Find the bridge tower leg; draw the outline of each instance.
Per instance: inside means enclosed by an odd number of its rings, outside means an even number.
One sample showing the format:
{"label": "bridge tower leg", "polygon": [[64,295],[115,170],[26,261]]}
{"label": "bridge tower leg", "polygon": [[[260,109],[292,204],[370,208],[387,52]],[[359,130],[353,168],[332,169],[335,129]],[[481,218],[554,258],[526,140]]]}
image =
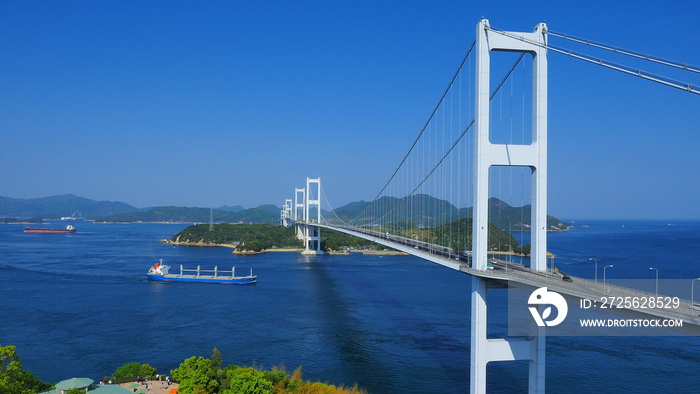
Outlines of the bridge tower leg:
{"label": "bridge tower leg", "polygon": [[305,201],[306,189],[302,188],[295,188],[294,207],[293,214],[293,218],[295,222],[295,230],[297,238],[301,240],[305,240],[305,226],[298,222],[305,222],[306,220],[305,213],[306,215],[305,205]]}
{"label": "bridge tower leg", "polygon": [[[532,170],[531,269],[538,271],[546,271],[547,143],[547,77],[546,26],[543,22],[536,26],[533,33],[491,32],[488,20],[483,19],[477,24],[476,41],[476,93],[475,172],[472,269],[487,270],[488,229],[489,171],[491,166],[511,166],[528,167]],[[532,143],[528,145],[496,144],[490,142],[490,51],[526,52],[533,57]],[[491,339],[487,338],[488,280],[474,276],[472,280],[471,323],[471,367],[470,388],[472,393],[482,393],[486,391],[486,365],[491,361],[529,360],[529,393],[543,393],[545,388],[545,329],[534,326],[532,338],[526,340],[509,338]],[[524,37],[527,41],[511,37]]]}
{"label": "bridge tower leg", "polygon": [[[310,223],[321,223],[321,178],[312,179],[307,177],[305,200],[304,208],[306,221],[305,230],[305,250],[301,253],[307,255],[321,254],[325,253],[321,249],[321,228]],[[315,216],[311,217],[312,212],[311,208],[315,208]]]}

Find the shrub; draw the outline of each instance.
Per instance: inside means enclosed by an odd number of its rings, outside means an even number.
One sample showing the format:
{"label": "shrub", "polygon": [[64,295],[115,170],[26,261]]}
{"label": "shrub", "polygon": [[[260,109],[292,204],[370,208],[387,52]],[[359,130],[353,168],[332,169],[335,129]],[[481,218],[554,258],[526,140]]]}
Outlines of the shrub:
{"label": "shrub", "polygon": [[145,378],[151,378],[156,374],[157,370],[148,364],[141,364],[137,362],[130,362],[119,367],[114,373],[112,377],[117,381],[125,381],[134,380],[138,377]]}
{"label": "shrub", "polygon": [[224,391],[224,394],[270,394],[272,391],[273,383],[266,379],[264,373],[250,368],[239,368],[234,370],[230,371],[230,389]]}

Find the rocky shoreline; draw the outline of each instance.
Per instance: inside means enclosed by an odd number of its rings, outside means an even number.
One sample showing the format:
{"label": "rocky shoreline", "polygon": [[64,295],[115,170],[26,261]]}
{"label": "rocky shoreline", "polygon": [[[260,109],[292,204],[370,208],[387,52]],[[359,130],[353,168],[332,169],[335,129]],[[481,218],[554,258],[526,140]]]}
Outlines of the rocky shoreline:
{"label": "rocky shoreline", "polygon": [[211,247],[221,247],[236,248],[236,245],[232,244],[211,243],[207,243],[201,240],[197,242],[188,242],[172,241],[166,238],[163,238],[157,242],[172,245],[190,246]]}
{"label": "rocky shoreline", "polygon": [[[213,247],[225,247],[235,249],[230,253],[240,255],[253,255],[271,252],[302,252],[304,248],[285,248],[265,249],[257,252],[249,250],[238,250],[236,244],[208,243],[201,240],[197,242],[191,242],[173,241],[166,238],[162,238],[157,242],[165,244],[180,246]],[[328,252],[328,254],[335,255],[349,255],[353,253],[359,253],[367,255],[408,255],[407,253],[393,250],[384,250],[380,251],[372,250],[360,250],[350,249],[352,250],[332,251]]]}

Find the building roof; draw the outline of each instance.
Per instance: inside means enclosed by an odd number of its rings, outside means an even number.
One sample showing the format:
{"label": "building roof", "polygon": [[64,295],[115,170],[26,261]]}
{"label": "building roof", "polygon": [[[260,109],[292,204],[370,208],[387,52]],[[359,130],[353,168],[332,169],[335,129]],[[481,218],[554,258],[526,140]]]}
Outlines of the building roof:
{"label": "building roof", "polygon": [[133,393],[132,391],[125,388],[119,385],[99,385],[94,388],[87,393],[92,394],[124,394]]}
{"label": "building roof", "polygon": [[83,389],[88,387],[94,383],[93,379],[85,378],[71,378],[57,383],[54,387],[58,390],[69,390],[72,388],[76,388]]}
{"label": "building roof", "polygon": [[[90,394],[129,394],[129,393],[133,394],[133,392],[119,385],[97,385],[87,392]],[[40,394],[59,394],[64,391],[52,390]]]}

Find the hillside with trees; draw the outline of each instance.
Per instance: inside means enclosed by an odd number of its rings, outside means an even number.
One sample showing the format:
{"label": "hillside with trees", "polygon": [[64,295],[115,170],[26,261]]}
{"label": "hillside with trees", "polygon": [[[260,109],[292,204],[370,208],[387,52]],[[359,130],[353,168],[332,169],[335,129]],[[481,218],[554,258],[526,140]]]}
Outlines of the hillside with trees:
{"label": "hillside with trees", "polygon": [[286,248],[298,248],[303,247],[302,242],[295,237],[294,227],[284,227],[279,225],[265,224],[233,224],[222,223],[214,225],[211,231],[209,224],[200,224],[187,227],[171,238],[170,242],[178,244],[217,244],[240,245],[238,250],[243,249],[257,252],[265,249]]}
{"label": "hillside with trees", "polygon": [[[303,243],[295,235],[294,227],[286,227],[268,224],[215,224],[211,230],[209,224],[199,224],[187,227],[171,238],[169,242],[176,244],[205,245],[236,245],[237,250],[241,250],[257,252],[270,249],[303,248]],[[472,218],[462,218],[444,225],[433,228],[421,228],[405,223],[403,228],[398,230],[394,227],[390,229],[378,228],[373,230],[380,232],[390,232],[403,237],[450,247],[456,250],[471,250],[472,239],[471,235]],[[333,230],[323,229],[321,233],[321,249],[326,250],[339,250],[346,247],[353,248],[370,246],[380,249],[386,248],[364,239]],[[520,246],[512,235],[490,224],[489,233],[489,250],[521,252]]]}
{"label": "hillside with trees", "polygon": [[[386,217],[390,211],[396,222],[407,222],[418,227],[433,227],[442,225],[461,218],[471,218],[473,214],[473,207],[459,209],[447,201],[423,194],[417,194],[404,199],[393,197],[382,197],[374,203],[372,209],[367,209],[370,203],[363,201],[351,203],[336,209],[334,214],[344,221],[355,220],[361,222],[372,222],[377,218]],[[511,231],[521,231],[530,229],[531,219],[531,205],[525,205],[521,207],[513,207],[497,198],[491,197],[489,201],[489,222],[500,228]],[[548,214],[547,221],[548,231],[561,231],[566,230],[572,226]]]}

